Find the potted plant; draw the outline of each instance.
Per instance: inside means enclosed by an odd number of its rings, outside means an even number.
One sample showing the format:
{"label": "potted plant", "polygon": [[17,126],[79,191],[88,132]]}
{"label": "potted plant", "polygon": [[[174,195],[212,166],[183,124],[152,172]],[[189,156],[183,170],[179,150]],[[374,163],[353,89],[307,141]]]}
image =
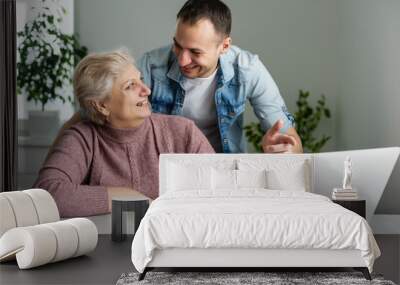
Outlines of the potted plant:
{"label": "potted plant", "polygon": [[54,2],[55,5],[47,5],[46,0],[41,0],[41,6],[31,8],[36,15],[34,19],[26,23],[23,29],[17,35],[21,42],[18,47],[19,59],[17,63],[17,90],[18,94],[27,94],[27,100],[41,105],[41,111],[30,111],[29,114],[28,126],[33,136],[52,136],[57,132],[59,125],[59,120],[58,111],[45,111],[46,104],[52,101],[59,100],[64,103],[67,101],[73,103],[73,98],[72,94],[65,94],[65,88],[72,83],[72,75],[74,66],[87,54],[87,48],[79,44],[78,38],[74,35],[70,35],[63,32],[60,28],[63,18],[68,11],[57,2]]}
{"label": "potted plant", "polygon": [[[323,94],[317,102],[317,104],[314,109],[309,103],[308,99],[310,95],[308,91],[304,92],[300,89],[298,99],[296,102],[298,108],[294,115],[295,121],[295,128],[302,141],[303,147],[306,152],[319,152],[331,137],[324,135],[320,138],[316,138],[314,133],[323,117],[330,118],[330,111],[326,106],[326,100]],[[262,152],[261,141],[264,134],[260,124],[252,122],[244,127],[245,133],[248,140],[258,152]]]}

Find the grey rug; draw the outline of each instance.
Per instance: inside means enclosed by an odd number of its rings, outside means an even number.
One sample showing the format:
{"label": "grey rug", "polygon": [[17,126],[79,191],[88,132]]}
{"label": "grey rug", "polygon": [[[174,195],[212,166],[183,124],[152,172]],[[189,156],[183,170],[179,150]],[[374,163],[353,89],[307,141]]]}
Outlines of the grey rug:
{"label": "grey rug", "polygon": [[262,284],[273,285],[277,284],[281,285],[304,284],[323,284],[334,285],[363,284],[396,285],[392,281],[384,280],[381,275],[372,275],[373,281],[366,280],[361,272],[148,272],[144,280],[138,281],[139,273],[132,273],[122,274],[115,285],[154,284],[160,285],[167,284],[175,285],[194,284],[209,284],[218,285],[216,284],[231,285]]}

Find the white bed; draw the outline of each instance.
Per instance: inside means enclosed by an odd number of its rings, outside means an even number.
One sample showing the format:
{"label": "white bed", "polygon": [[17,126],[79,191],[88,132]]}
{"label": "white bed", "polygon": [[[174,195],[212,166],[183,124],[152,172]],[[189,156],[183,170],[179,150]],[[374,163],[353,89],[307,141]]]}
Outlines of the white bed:
{"label": "white bed", "polygon": [[[132,261],[137,270],[142,273],[140,278],[144,278],[146,271],[156,267],[235,267],[239,268],[252,267],[351,267],[361,269],[368,280],[375,259],[381,255],[367,221],[356,214],[332,202],[325,196],[316,194],[316,156],[311,154],[278,156],[274,155],[208,155],[166,154],[160,156],[160,197],[153,202],[137,230],[132,246]],[[292,168],[285,177],[279,177],[280,183],[294,189],[276,190],[279,186],[275,180],[274,190],[267,190],[271,184],[260,188],[259,168],[267,167],[267,181],[274,181],[270,167],[275,168],[278,164],[284,168],[278,168],[278,174],[287,167]],[[207,182],[208,166],[213,168],[211,178],[211,184]],[[235,186],[233,189],[229,177],[235,172]],[[303,165],[302,169],[305,179],[300,179],[298,165]],[[295,180],[303,180],[297,183],[291,183]],[[197,168],[197,173],[189,170]]]}

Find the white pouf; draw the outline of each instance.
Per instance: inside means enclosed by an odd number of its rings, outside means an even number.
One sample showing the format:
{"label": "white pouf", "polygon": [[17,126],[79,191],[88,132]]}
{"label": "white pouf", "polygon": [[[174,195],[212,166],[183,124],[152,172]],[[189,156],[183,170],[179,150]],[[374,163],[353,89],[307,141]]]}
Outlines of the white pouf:
{"label": "white pouf", "polygon": [[0,193],[0,262],[12,259],[16,259],[20,269],[26,269],[78,256],[83,255],[95,249],[98,241],[98,232],[94,223],[88,219],[84,218],[77,218],[59,221],[60,217],[55,201],[47,191],[40,189],[29,189],[31,190],[7,192]]}

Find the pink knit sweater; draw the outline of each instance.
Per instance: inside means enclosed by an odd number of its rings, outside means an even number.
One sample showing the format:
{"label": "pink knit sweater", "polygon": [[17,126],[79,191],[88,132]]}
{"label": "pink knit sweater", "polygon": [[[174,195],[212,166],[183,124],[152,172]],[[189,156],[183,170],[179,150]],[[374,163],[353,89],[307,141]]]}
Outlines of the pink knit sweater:
{"label": "pink knit sweater", "polygon": [[194,123],[182,117],[157,114],[153,114],[138,127],[133,129],[117,129],[106,126],[99,126],[89,122],[82,122],[65,131],[59,143],[56,145],[41,169],[35,187],[48,190],[54,197],[62,217],[88,216],[106,213],[108,209],[108,194],[105,187],[129,187],[140,192],[153,199],[158,196],[158,165],[160,153],[213,153],[214,151],[208,141]]}

